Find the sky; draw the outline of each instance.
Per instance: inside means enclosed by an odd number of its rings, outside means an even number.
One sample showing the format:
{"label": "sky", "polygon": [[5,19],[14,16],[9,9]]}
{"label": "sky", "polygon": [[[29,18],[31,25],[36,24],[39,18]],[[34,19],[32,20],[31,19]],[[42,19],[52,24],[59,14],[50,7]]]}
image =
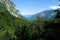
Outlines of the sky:
{"label": "sky", "polygon": [[25,16],[26,15],[33,15],[39,12],[46,10],[56,9],[58,6],[59,8],[58,4],[59,6],[59,1],[57,0],[13,0],[14,3],[18,9],[19,11],[20,9],[21,14]]}

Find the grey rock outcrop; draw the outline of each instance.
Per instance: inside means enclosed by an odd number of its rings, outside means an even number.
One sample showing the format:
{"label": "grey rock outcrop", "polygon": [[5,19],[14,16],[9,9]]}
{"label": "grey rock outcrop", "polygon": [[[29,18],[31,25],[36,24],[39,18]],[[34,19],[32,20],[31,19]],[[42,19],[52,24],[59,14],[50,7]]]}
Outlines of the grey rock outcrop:
{"label": "grey rock outcrop", "polygon": [[[0,3],[4,4],[7,10],[13,15],[17,17],[20,17],[20,13],[21,13],[16,7],[16,5],[11,1],[13,0],[0,0]],[[1,5],[0,4],[0,6],[1,6]]]}

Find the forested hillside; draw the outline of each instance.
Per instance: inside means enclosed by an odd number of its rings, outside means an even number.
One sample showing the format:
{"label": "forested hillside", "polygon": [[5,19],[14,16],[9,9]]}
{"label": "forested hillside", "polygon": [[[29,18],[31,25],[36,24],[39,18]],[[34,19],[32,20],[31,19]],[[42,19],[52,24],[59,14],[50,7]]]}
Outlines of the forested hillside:
{"label": "forested hillside", "polygon": [[[56,40],[54,39],[58,40],[60,39],[59,37],[60,33],[60,25],[59,27],[60,23],[60,18],[57,17],[58,15],[56,17],[54,20],[51,20],[47,21],[43,19],[45,18],[42,17],[38,18],[32,22],[30,22],[27,20],[20,18],[18,18],[9,13],[9,11],[8,11],[4,9],[5,10],[0,10],[0,40],[51,40],[52,37],[53,39],[54,40]],[[58,13],[59,13],[59,12],[58,11]]]}
{"label": "forested hillside", "polygon": [[44,20],[46,19],[42,16],[40,17],[38,17],[35,19],[36,20],[30,21],[26,19],[21,15],[16,15],[19,17],[17,17],[13,15],[12,14],[11,12],[7,10],[5,5],[1,3],[0,4],[0,40],[60,40],[60,36],[59,38],[60,34],[60,10],[57,9],[53,11],[57,12],[55,13],[57,14],[55,18],[51,20],[52,19],[48,20]]}
{"label": "forested hillside", "polygon": [[15,34],[16,32],[19,33],[17,31],[19,30],[17,28],[21,29],[19,28],[22,27],[30,22],[26,22],[29,21],[23,18],[25,17],[20,16],[20,18],[14,16],[7,10],[5,5],[0,3],[0,40],[14,40],[15,36],[16,36]]}

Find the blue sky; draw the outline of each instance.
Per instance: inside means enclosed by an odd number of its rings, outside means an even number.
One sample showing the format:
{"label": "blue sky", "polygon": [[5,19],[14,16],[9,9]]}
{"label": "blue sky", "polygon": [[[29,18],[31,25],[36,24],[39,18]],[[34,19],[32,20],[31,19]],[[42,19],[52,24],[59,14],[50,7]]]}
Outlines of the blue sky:
{"label": "blue sky", "polygon": [[52,6],[53,9],[54,7],[54,6],[59,4],[59,1],[57,0],[13,0],[13,1],[18,9],[21,11],[22,15],[25,15],[23,16],[28,15],[32,15],[45,10],[50,10]]}

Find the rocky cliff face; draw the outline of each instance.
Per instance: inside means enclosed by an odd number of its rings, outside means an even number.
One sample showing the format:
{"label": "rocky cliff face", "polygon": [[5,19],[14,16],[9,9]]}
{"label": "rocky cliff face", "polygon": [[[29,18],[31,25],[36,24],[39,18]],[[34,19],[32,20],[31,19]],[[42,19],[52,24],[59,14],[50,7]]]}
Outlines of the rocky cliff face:
{"label": "rocky cliff face", "polygon": [[[7,10],[13,15],[17,17],[20,17],[20,13],[21,13],[16,7],[14,3],[13,4],[12,0],[0,0],[0,4],[3,4],[4,4]],[[0,5],[1,6],[3,5]]]}

